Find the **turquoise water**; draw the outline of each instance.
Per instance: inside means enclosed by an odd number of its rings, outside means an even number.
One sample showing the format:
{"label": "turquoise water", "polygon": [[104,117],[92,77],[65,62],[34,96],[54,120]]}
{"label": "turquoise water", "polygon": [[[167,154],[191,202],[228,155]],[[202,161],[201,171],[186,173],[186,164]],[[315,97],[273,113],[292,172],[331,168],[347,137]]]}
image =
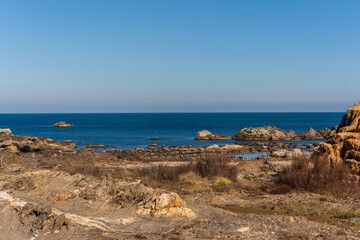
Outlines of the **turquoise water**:
{"label": "turquoise water", "polygon": [[[11,128],[14,134],[23,135],[45,136],[57,140],[72,140],[81,147],[87,144],[105,144],[117,149],[132,149],[136,147],[145,147],[154,142],[160,145],[165,144],[171,146],[185,145],[202,146],[212,144],[219,144],[236,143],[232,140],[224,141],[198,141],[194,140],[197,131],[205,129],[214,133],[218,133],[232,136],[238,131],[245,127],[256,127],[268,125],[275,126],[287,130],[293,129],[296,132],[303,132],[312,126],[315,130],[319,130],[325,127],[331,128],[339,123],[344,113],[130,113],[112,113],[107,114],[0,114],[0,128]],[[51,126],[58,121],[65,121],[76,126],[67,128],[55,128]],[[163,140],[154,141],[146,140],[153,137],[161,137]]]}

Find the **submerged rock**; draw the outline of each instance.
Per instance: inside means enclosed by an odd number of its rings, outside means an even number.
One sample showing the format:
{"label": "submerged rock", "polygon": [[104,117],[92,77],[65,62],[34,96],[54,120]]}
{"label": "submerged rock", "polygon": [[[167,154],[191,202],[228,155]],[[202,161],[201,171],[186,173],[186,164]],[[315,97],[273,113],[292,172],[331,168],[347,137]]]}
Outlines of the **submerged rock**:
{"label": "submerged rock", "polygon": [[147,140],[163,140],[163,138],[157,137],[152,137],[154,138],[150,138]]}

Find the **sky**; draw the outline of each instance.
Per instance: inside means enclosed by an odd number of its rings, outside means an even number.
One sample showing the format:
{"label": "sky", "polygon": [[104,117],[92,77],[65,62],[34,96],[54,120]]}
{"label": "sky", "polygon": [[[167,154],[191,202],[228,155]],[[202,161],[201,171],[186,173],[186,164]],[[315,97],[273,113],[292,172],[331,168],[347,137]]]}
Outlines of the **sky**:
{"label": "sky", "polygon": [[113,0],[0,0],[0,113],[146,112],[343,112],[360,100],[360,1],[354,0],[271,0]]}

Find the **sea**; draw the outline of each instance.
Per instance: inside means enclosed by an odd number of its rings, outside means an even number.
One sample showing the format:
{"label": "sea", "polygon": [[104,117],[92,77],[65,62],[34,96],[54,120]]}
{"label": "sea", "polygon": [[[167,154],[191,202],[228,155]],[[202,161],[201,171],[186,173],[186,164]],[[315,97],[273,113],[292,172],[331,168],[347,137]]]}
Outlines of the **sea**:
{"label": "sea", "polygon": [[[184,145],[201,146],[216,144],[231,144],[242,141],[227,140],[221,141],[198,141],[194,139],[197,132],[205,129],[215,133],[223,134],[232,136],[241,129],[247,127],[275,126],[287,131],[292,129],[296,132],[305,132],[311,127],[318,130],[326,127],[330,129],[340,123],[342,117],[345,113],[341,112],[317,113],[312,112],[310,113],[110,113],[72,114],[0,114],[0,128],[10,128],[14,134],[19,135],[42,136],[50,138],[58,141],[71,140],[78,145],[78,149],[85,148],[85,144],[101,144],[109,146],[99,150],[120,149],[133,149],[137,147],[145,148],[150,144],[155,143],[159,145],[176,146]],[[65,121],[75,126],[64,128],[54,128],[53,124],[60,121]],[[296,144],[307,144],[314,141],[304,141]],[[162,138],[162,140],[147,140],[154,137]]]}

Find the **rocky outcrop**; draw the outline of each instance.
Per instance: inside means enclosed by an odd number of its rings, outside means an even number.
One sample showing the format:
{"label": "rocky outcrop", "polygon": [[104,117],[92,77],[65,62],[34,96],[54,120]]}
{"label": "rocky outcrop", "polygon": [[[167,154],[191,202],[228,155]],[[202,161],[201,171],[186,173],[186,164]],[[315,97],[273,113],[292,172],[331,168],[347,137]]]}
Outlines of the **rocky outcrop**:
{"label": "rocky outcrop", "polygon": [[332,131],[326,128],[317,131],[311,128],[305,133],[297,133],[292,130],[287,132],[281,129],[274,126],[266,126],[262,127],[255,127],[245,128],[236,133],[231,139],[237,140],[250,141],[275,141],[294,140],[298,140],[303,139],[310,140],[325,139],[335,134],[335,131]]}
{"label": "rocky outcrop", "polygon": [[343,160],[350,163],[355,171],[360,172],[360,128],[359,124],[360,116],[360,101],[355,106],[347,111],[338,127],[335,135],[328,139],[325,143],[321,145],[318,151],[318,154],[327,155],[331,161],[335,162]]}
{"label": "rocky outcrop", "polygon": [[[148,187],[137,181],[133,182],[125,181],[114,181],[107,179],[92,179],[80,174],[73,176],[64,172],[53,172],[45,170],[34,171],[29,177],[29,174],[19,175],[12,177],[5,183],[0,181],[0,188],[12,191],[26,191],[30,199],[35,196],[36,191],[44,194],[48,194],[47,200],[49,205],[56,205],[68,206],[71,210],[71,205],[86,200],[91,199],[94,206],[100,206],[100,208],[107,208],[116,211],[116,209],[126,209],[133,211],[137,214],[158,217],[162,216],[171,217],[195,217],[196,215],[191,209],[187,208],[184,200],[180,198],[178,194],[160,189],[155,189]],[[49,193],[54,184],[58,186],[59,191]]]}
{"label": "rocky outcrop", "polygon": [[340,124],[339,123],[338,128],[337,132],[360,132],[360,127],[359,123],[360,117],[360,102],[359,102],[355,104],[353,108],[349,109],[345,115],[343,117]]}
{"label": "rocky outcrop", "polygon": [[203,130],[198,132],[195,138],[197,140],[231,140],[231,137],[226,135],[218,134],[214,134],[209,131],[205,130]]}
{"label": "rocky outcrop", "polygon": [[262,127],[255,127],[245,128],[236,133],[232,138],[232,139],[237,140],[260,141],[264,141],[275,140],[273,141],[282,140],[291,140],[298,139],[298,138],[297,134],[293,131],[291,131],[287,132],[274,126],[266,126]]}
{"label": "rocky outcrop", "polygon": [[12,135],[12,131],[8,128],[4,129],[0,129],[0,135]]}
{"label": "rocky outcrop", "polygon": [[18,152],[30,152],[53,151],[71,151],[76,148],[76,144],[69,142],[58,142],[48,138],[44,137],[23,136],[15,135],[0,135],[0,151],[6,151],[15,153]]}
{"label": "rocky outcrop", "polygon": [[55,127],[68,127],[75,126],[73,124],[69,124],[63,121],[56,123],[52,126]]}

